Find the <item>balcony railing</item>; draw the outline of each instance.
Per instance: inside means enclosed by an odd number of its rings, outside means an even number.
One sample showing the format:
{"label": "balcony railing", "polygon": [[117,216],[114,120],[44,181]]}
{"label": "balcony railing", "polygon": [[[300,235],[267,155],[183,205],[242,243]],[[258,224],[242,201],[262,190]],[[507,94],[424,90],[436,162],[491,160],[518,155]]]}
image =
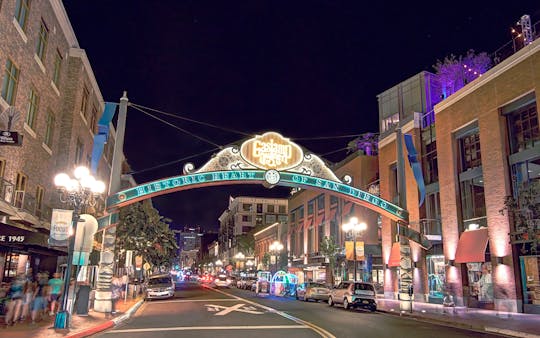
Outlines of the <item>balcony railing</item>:
{"label": "balcony railing", "polygon": [[419,221],[420,227],[422,234],[426,236],[429,240],[441,240],[442,238],[442,228],[440,219],[420,219]]}
{"label": "balcony railing", "polygon": [[37,205],[37,201],[35,197],[27,192],[20,190],[15,190],[14,196],[13,205],[20,210],[25,212],[36,217],[40,220],[46,222],[50,222],[52,215],[52,208],[47,205],[42,203],[41,206]]}

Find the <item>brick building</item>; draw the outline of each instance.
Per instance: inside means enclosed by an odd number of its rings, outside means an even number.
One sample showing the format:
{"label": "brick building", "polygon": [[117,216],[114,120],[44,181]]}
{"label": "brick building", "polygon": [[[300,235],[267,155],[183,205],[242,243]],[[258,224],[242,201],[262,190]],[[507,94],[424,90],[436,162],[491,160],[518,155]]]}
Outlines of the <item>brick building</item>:
{"label": "brick building", "polygon": [[[71,173],[77,165],[90,166],[94,135],[97,130],[97,122],[103,110],[104,102],[85,51],[80,48],[64,8],[60,0],[22,1],[8,0],[0,2],[0,73],[1,80],[0,111],[0,130],[16,132],[22,137],[22,145],[0,145],[0,235],[17,235],[21,242],[0,242],[0,280],[12,278],[17,272],[25,272],[31,267],[35,272],[43,270],[54,271],[57,266],[57,256],[66,254],[62,251],[47,246],[52,208],[66,208],[60,202],[53,183],[54,174],[61,172]],[[108,183],[114,141],[113,128],[95,177]],[[95,212],[102,209],[102,203],[94,209],[82,212]],[[9,127],[8,116],[14,116]]]}

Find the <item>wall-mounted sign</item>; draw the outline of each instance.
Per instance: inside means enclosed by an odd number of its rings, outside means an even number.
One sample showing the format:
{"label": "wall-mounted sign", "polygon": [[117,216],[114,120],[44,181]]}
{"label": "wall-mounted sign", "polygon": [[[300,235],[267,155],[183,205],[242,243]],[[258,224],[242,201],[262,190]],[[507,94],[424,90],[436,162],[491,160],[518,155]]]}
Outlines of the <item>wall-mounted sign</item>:
{"label": "wall-mounted sign", "polygon": [[67,247],[68,244],[69,232],[72,226],[72,222],[73,210],[53,209],[52,213],[51,222],[49,241],[49,245],[54,246],[63,246]]}
{"label": "wall-mounted sign", "polygon": [[18,135],[20,134],[18,132],[8,131],[2,130],[4,131],[0,131],[0,145],[6,145],[21,146],[22,144],[22,135]]}
{"label": "wall-mounted sign", "polygon": [[268,132],[262,135],[259,135],[245,142],[241,145],[240,152],[242,158],[250,164],[258,168],[265,169],[272,169],[280,171],[296,167],[303,161],[303,151],[299,146],[276,132]]}
{"label": "wall-mounted sign", "polygon": [[0,235],[0,242],[11,243],[23,243],[25,240],[25,236],[23,235]]}

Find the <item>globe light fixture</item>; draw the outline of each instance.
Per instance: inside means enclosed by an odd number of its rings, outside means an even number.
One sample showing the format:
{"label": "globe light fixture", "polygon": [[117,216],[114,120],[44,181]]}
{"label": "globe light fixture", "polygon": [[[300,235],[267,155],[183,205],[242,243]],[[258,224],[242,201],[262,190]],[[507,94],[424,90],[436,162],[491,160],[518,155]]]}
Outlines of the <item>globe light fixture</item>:
{"label": "globe light fixture", "polygon": [[275,257],[275,270],[277,273],[278,263],[278,256],[280,251],[284,248],[283,244],[276,240],[269,246],[269,250]]}
{"label": "globe light fixture", "polygon": [[95,206],[98,198],[105,190],[105,184],[91,176],[88,168],[81,166],[74,170],[74,179],[64,173],[57,174],[54,179],[54,183],[57,188],[60,195],[60,201],[67,204],[73,208],[72,225],[69,230],[68,253],[66,269],[64,279],[64,284],[61,307],[55,318],[54,328],[61,329],[69,328],[70,316],[68,305],[68,294],[71,275],[75,239],[73,234],[75,234],[81,211],[85,206]]}

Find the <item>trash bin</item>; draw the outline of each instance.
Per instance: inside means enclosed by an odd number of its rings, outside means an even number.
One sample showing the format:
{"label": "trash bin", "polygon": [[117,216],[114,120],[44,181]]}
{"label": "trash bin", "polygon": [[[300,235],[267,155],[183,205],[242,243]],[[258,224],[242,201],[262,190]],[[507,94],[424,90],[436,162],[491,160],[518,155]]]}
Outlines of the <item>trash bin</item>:
{"label": "trash bin", "polygon": [[91,288],[89,285],[80,285],[77,293],[76,306],[76,313],[77,315],[81,315],[83,316],[88,315],[89,303],[89,299]]}

